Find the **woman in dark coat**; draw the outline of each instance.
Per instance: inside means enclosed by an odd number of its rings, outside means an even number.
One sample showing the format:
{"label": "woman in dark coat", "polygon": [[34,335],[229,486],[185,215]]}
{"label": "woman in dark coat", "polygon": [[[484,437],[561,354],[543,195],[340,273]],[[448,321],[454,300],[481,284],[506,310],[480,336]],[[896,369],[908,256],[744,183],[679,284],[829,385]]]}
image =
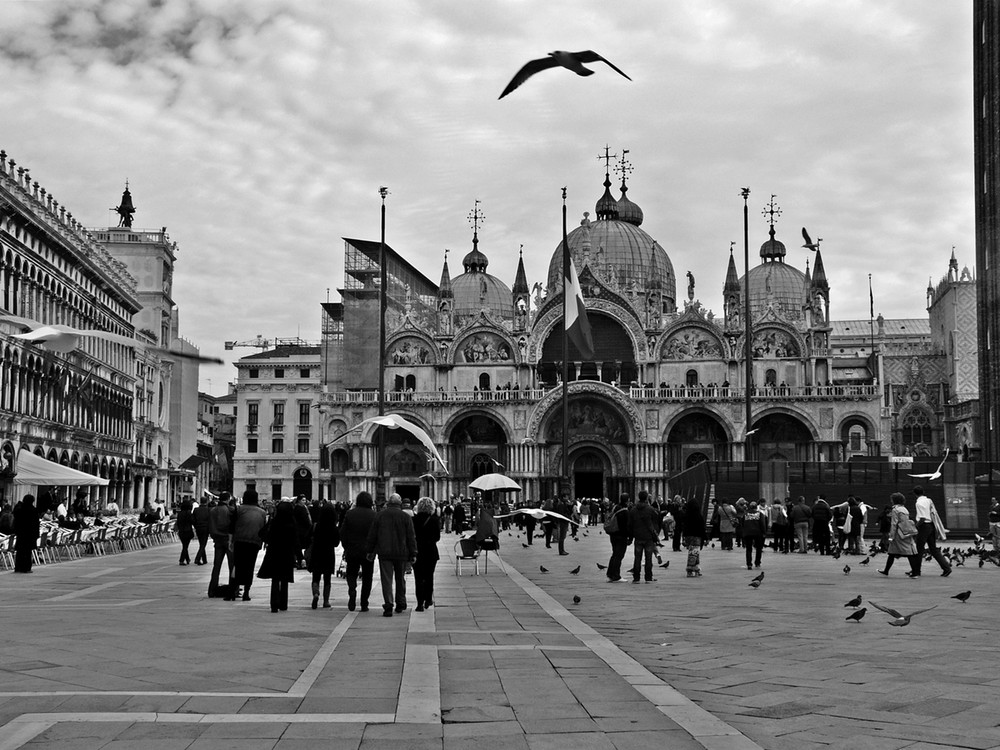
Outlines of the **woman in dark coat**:
{"label": "woman in dark coat", "polygon": [[40,528],[39,514],[35,506],[35,499],[33,495],[28,494],[13,508],[15,543],[15,564],[14,571],[18,573],[32,573],[32,553],[36,549]]}
{"label": "woman in dark coat", "polygon": [[422,497],[417,503],[413,523],[417,546],[417,557],[413,567],[416,602],[416,611],[419,612],[433,605],[433,580],[435,569],[439,556],[437,545],[440,538],[440,529],[439,520],[436,514],[434,501],[428,497]]}
{"label": "woman in dark coat", "polygon": [[308,569],[312,574],[312,609],[316,609],[318,605],[320,580],[323,580],[323,608],[330,608],[331,577],[336,569],[336,548],[340,542],[337,513],[333,505],[327,503],[320,508],[317,521],[312,531],[312,538],[308,563]]}
{"label": "woman in dark coat", "polygon": [[179,563],[181,566],[190,564],[189,545],[194,536],[194,530],[192,510],[192,502],[189,500],[183,500],[175,522],[175,530],[182,545]]}
{"label": "woman in dark coat", "polygon": [[294,571],[296,567],[296,556],[300,549],[300,545],[293,505],[287,501],[281,501],[277,505],[273,516],[261,534],[267,546],[258,576],[263,579],[271,578],[270,604],[272,613],[288,610],[288,585],[294,581]]}

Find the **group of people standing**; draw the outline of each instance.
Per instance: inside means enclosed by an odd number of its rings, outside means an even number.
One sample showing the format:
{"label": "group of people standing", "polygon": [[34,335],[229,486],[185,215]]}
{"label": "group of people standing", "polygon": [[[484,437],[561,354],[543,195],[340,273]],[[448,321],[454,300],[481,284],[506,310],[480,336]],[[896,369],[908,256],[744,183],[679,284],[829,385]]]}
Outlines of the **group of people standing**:
{"label": "group of people standing", "polygon": [[[251,601],[250,591],[255,577],[270,580],[270,606],[273,613],[288,610],[288,593],[296,570],[304,567],[311,575],[312,596],[311,607],[317,609],[322,595],[322,608],[331,608],[332,578],[338,570],[336,547],[342,546],[344,576],[348,585],[348,610],[368,611],[376,558],[379,563],[385,617],[407,609],[405,575],[412,570],[418,612],[433,604],[433,575],[438,558],[437,543],[440,537],[440,525],[435,503],[429,498],[420,498],[414,511],[403,509],[399,494],[390,495],[384,508],[376,512],[371,493],[361,492],[348,510],[330,503],[307,504],[304,498],[278,501],[267,513],[260,507],[256,490],[247,489],[238,505],[227,491],[211,504],[203,500],[197,508],[181,506],[175,527],[182,544],[180,565],[190,565],[188,546],[196,535],[200,543],[194,564],[207,564],[206,544],[210,538],[214,546],[214,559],[207,595],[230,601]],[[220,583],[224,564],[228,572],[228,583]],[[258,571],[256,563],[261,548],[265,551]]]}

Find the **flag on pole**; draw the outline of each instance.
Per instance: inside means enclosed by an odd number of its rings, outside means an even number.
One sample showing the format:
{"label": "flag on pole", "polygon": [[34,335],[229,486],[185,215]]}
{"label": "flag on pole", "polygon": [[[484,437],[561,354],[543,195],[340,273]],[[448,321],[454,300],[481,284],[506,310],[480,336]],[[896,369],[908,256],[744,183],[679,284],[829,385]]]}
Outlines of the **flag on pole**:
{"label": "flag on pole", "polygon": [[564,240],[564,268],[568,270],[568,275],[564,280],[564,309],[565,333],[580,352],[584,360],[591,361],[594,357],[593,339],[579,280],[567,245]]}
{"label": "flag on pole", "polygon": [[874,300],[871,281],[871,274],[869,274],[869,282],[870,304],[870,318],[874,320]]}

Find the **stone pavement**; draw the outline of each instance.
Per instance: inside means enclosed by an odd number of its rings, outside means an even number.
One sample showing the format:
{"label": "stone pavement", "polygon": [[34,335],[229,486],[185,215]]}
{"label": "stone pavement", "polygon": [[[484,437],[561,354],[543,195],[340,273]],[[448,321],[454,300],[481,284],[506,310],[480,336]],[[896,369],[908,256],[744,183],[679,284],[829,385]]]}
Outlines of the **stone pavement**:
{"label": "stone pavement", "polygon": [[[177,567],[172,546],[36,568],[31,576],[0,574],[0,748],[306,748],[553,748],[693,748],[852,748],[1000,748],[1000,676],[996,675],[996,619],[1000,569],[958,568],[948,580],[926,565],[922,579],[910,581],[898,566],[885,578],[854,558],[765,554],[763,586],[752,590],[741,552],[703,551],[703,578],[685,578],[683,553],[663,552],[669,564],[652,584],[607,583],[595,563],[607,561],[608,540],[593,528],[559,558],[539,540],[528,549],[514,535],[502,537],[506,575],[491,557],[488,574],[454,576],[453,537],[442,541],[434,608],[382,618],[376,597],[371,613],[347,613],[345,583],[334,579],[334,610],[310,610],[306,573],[292,586],[289,612],[272,614],[267,604],[267,582],[258,582],[250,603],[206,599],[208,567]],[[843,603],[857,594],[905,612],[937,604],[905,628],[889,627],[888,616],[871,608],[861,623],[846,622]],[[974,592],[966,605],[949,597],[966,589]]]}

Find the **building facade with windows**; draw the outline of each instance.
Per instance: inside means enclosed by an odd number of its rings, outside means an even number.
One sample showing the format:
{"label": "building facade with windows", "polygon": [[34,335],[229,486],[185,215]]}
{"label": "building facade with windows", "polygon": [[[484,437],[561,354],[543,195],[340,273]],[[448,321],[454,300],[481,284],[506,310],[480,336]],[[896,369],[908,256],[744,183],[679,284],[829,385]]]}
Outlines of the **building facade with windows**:
{"label": "building facade with windows", "polygon": [[320,447],[323,436],[319,410],[322,368],[320,347],[299,342],[294,344],[280,344],[274,348],[242,358],[237,362],[236,401],[236,433],[233,460],[233,487],[236,494],[253,487],[262,499],[304,495],[309,499],[325,497],[320,481]]}

